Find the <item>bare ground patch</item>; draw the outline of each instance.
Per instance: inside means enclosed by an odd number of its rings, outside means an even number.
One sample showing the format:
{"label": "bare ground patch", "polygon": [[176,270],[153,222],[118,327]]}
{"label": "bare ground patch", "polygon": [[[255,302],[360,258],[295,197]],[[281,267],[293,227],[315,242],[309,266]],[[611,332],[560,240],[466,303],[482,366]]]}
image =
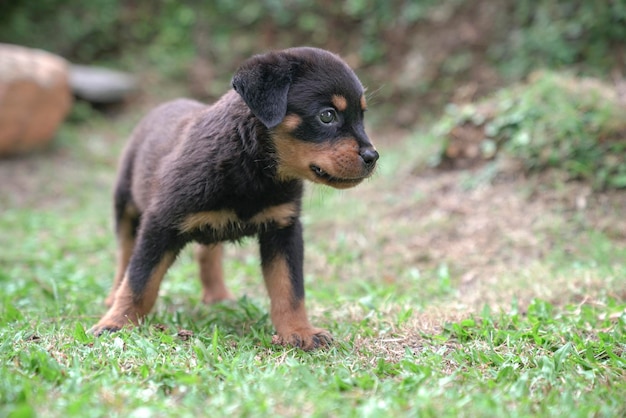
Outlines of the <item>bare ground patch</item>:
{"label": "bare ground patch", "polygon": [[[494,311],[511,311],[513,304],[523,313],[533,298],[541,298],[557,306],[569,304],[593,304],[605,294],[618,299],[626,299],[622,276],[626,243],[626,194],[622,192],[593,192],[589,184],[567,181],[556,171],[526,177],[514,167],[500,166],[497,170],[487,167],[470,171],[440,171],[427,169],[412,173],[399,169],[397,178],[378,179],[350,192],[346,206],[363,204],[366,215],[355,209],[355,215],[344,221],[321,221],[315,225],[317,240],[325,239],[335,231],[340,230],[351,248],[359,248],[357,261],[345,267],[343,273],[357,280],[368,277],[375,287],[386,284],[396,285],[399,292],[414,294],[428,291],[429,284],[420,277],[412,281],[406,271],[430,271],[444,264],[450,270],[451,292],[446,297],[438,297],[414,307],[412,315],[403,323],[394,322],[402,311],[412,307],[389,304],[381,306],[386,323],[378,328],[388,330],[377,336],[355,336],[355,348],[378,352],[390,361],[402,359],[407,349],[415,353],[432,348],[427,336],[441,333],[446,323],[455,322],[479,313],[487,305]],[[590,268],[571,268],[576,262],[593,265],[595,233],[607,237],[615,253],[609,262],[616,266],[615,272]],[[328,255],[309,254],[309,266],[317,277],[332,276],[334,267],[324,262]],[[349,314],[338,314],[354,321],[365,318],[367,309],[352,307]]]}
{"label": "bare ground patch", "polygon": [[[397,177],[379,178],[348,193],[345,205],[353,215],[343,220],[324,220],[316,223],[314,227],[319,240],[327,239],[339,230],[347,242],[344,246],[356,250],[356,260],[345,266],[343,273],[350,277],[365,277],[377,284],[396,284],[401,291],[418,293],[428,286],[428,282],[407,279],[409,271],[418,272],[443,266],[450,271],[451,296],[414,315],[417,322],[432,323],[431,315],[445,322],[447,317],[457,318],[460,312],[471,313],[481,309],[486,304],[495,309],[509,309],[514,300],[522,307],[536,296],[558,304],[574,303],[608,293],[618,296],[620,278],[605,272],[594,274],[588,270],[559,272],[559,266],[570,266],[577,262],[592,262],[594,241],[591,237],[596,233],[609,238],[615,251],[613,263],[623,265],[622,255],[626,246],[626,196],[623,191],[594,192],[587,183],[568,181],[557,172],[548,172],[528,177],[508,162],[466,171],[445,171],[426,169],[411,173],[399,168]],[[308,252],[307,256],[314,274],[319,277],[337,275],[326,261],[328,255]],[[332,252],[338,245],[331,242],[327,246],[327,252]]]}

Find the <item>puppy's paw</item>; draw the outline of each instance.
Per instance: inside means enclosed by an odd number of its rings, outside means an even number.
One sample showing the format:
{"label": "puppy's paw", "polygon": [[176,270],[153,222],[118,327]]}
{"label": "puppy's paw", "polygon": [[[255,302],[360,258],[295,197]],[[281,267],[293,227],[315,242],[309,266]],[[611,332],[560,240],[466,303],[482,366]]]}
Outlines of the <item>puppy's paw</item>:
{"label": "puppy's paw", "polygon": [[[137,325],[139,321],[136,315],[132,317],[128,315],[114,315],[109,312],[95,325],[88,331],[97,337],[107,332],[115,332],[119,331],[123,328],[127,327],[129,328]],[[135,319],[134,322],[131,318]]]}
{"label": "puppy's paw", "polygon": [[234,297],[231,293],[227,291],[223,293],[210,293],[205,291],[202,298],[202,302],[209,305],[218,303],[222,302],[226,302],[235,301]]}
{"label": "puppy's paw", "polygon": [[116,332],[122,329],[122,328],[123,327],[112,324],[105,324],[99,323],[90,328],[88,332],[98,337],[104,334],[105,333],[110,332],[108,333]]}
{"label": "puppy's paw", "polygon": [[277,334],[273,336],[272,341],[273,344],[282,345],[289,345],[300,348],[306,351],[324,347],[328,347],[332,343],[333,339],[330,333],[323,329],[310,327],[308,328],[296,329],[291,331]]}

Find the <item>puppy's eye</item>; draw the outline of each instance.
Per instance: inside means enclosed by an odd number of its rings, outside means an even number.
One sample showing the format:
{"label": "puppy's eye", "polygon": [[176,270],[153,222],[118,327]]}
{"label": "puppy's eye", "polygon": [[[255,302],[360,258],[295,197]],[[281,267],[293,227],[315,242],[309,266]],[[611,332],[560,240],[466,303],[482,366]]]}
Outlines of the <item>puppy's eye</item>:
{"label": "puppy's eye", "polygon": [[337,119],[337,115],[335,110],[333,109],[326,109],[319,114],[319,118],[321,122],[325,124],[329,124],[335,122]]}

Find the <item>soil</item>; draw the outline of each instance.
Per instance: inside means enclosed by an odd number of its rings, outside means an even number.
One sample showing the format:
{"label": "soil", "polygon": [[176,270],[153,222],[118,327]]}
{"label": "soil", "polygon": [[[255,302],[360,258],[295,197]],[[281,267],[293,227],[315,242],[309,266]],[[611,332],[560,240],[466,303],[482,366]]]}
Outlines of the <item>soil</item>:
{"label": "soil", "polygon": [[[568,270],[575,262],[593,263],[594,234],[608,237],[617,255],[610,261],[620,266],[625,260],[619,258],[626,248],[626,195],[624,191],[594,192],[589,184],[568,180],[561,172],[555,171],[526,176],[518,164],[502,158],[482,167],[465,170],[446,170],[427,168],[399,175],[393,182],[381,184],[374,181],[361,187],[358,196],[368,208],[368,216],[376,219],[375,226],[370,228],[364,251],[379,256],[364,270],[380,272],[386,282],[404,282],[397,268],[427,271],[445,266],[452,278],[453,295],[450,302],[466,313],[479,310],[486,304],[495,308],[509,309],[514,298],[524,307],[532,298],[539,297],[560,305],[577,302],[597,293],[606,277],[569,277],[560,273],[560,269]],[[625,288],[622,294],[613,296],[626,299]],[[407,286],[406,291],[419,291]]]}

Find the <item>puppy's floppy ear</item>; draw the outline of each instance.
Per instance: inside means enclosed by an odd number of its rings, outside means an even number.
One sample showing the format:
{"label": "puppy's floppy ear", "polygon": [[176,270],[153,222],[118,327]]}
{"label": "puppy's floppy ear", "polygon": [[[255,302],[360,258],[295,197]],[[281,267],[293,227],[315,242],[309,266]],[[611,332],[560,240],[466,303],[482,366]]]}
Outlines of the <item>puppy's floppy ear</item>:
{"label": "puppy's floppy ear", "polygon": [[262,55],[254,56],[243,63],[234,75],[232,81],[232,86],[240,95],[251,110],[267,128],[272,128],[278,125],[283,119],[287,110],[287,97],[292,79],[292,63],[284,53],[272,52]]}

